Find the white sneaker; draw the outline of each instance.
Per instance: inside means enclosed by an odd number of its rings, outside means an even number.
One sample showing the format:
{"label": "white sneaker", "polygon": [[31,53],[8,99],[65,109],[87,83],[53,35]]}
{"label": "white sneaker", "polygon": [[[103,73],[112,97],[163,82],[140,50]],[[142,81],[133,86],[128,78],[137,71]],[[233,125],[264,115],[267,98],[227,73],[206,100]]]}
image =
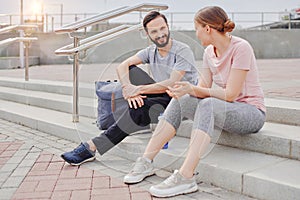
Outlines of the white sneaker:
{"label": "white sneaker", "polygon": [[150,188],[149,191],[153,196],[160,197],[169,197],[177,195],[190,193],[195,192],[199,189],[196,182],[195,177],[193,177],[189,179],[185,178],[180,174],[178,170],[175,170],[173,174],[161,183]]}
{"label": "white sneaker", "polygon": [[123,180],[124,183],[136,183],[140,182],[147,177],[153,175],[154,173],[154,168],[151,162],[147,161],[145,158],[141,157],[137,158],[137,159],[133,168],[130,172],[130,173],[125,176]]}

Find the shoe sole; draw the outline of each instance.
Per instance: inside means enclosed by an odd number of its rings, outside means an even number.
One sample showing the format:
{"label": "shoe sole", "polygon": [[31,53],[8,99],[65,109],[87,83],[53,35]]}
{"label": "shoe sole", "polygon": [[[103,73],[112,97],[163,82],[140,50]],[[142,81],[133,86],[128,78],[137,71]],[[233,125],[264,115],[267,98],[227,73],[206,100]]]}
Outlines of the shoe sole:
{"label": "shoe sole", "polygon": [[179,195],[187,194],[191,193],[196,192],[198,191],[198,187],[196,184],[195,186],[191,188],[184,191],[183,191],[176,193],[173,194],[159,195],[151,193],[149,193],[153,196],[158,197],[171,197]]}
{"label": "shoe sole", "polygon": [[83,161],[79,163],[73,163],[69,162],[66,160],[65,160],[63,156],[61,156],[66,162],[73,166],[78,166],[84,163],[92,161],[96,159],[96,156],[90,158]]}
{"label": "shoe sole", "polygon": [[124,183],[129,184],[134,184],[138,183],[142,181],[146,178],[151,176],[155,174],[155,172],[152,172],[148,174],[144,177],[136,181],[124,181]]}

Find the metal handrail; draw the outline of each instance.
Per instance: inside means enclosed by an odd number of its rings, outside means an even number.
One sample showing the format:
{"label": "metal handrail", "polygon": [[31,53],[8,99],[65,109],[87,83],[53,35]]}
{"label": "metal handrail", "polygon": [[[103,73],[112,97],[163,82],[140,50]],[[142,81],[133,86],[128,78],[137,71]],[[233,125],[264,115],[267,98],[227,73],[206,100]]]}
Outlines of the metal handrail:
{"label": "metal handrail", "polygon": [[34,41],[39,39],[35,37],[16,37],[14,38],[10,38],[0,41],[0,46],[8,44],[15,42],[29,42]]}
{"label": "metal handrail", "polygon": [[61,29],[55,30],[55,32],[60,34],[61,33],[69,33],[67,32],[59,31],[62,29],[66,29],[64,28],[76,26],[79,24],[81,24],[88,20],[89,21],[100,18],[101,17],[110,13],[126,8],[128,6],[123,6],[125,7],[116,8],[118,9],[111,10],[107,12],[92,16],[91,17],[76,21],[72,23],[70,23],[66,25],[61,27]]}
{"label": "metal handrail", "polygon": [[168,9],[168,5],[158,4],[149,4],[143,3],[145,4],[141,4],[134,6],[130,7],[126,6],[119,9],[113,10],[104,14],[102,14],[73,23],[62,27],[62,28],[54,31],[57,33],[71,33],[76,31],[80,29],[86,28],[86,27],[94,25],[100,22],[120,16],[134,11],[141,11],[139,12],[155,10],[159,9],[160,10],[164,10]]}
{"label": "metal handrail", "polygon": [[27,28],[38,28],[38,27],[37,25],[29,24],[25,25],[26,24],[22,25],[14,25],[10,26],[0,29],[0,34],[8,32],[15,30],[23,30]]}
{"label": "metal handrail", "polygon": [[39,39],[35,37],[16,37],[14,38],[10,38],[0,41],[0,46],[3,45],[9,44],[15,42],[21,42],[25,44],[25,81],[28,81],[29,79],[29,47],[31,42]]}
{"label": "metal handrail", "polygon": [[60,55],[73,55],[73,107],[72,122],[79,122],[78,105],[78,82],[79,60],[79,53],[93,47],[98,46],[128,32],[142,28],[142,24],[127,26],[125,25],[114,28],[87,38],[80,41],[81,37],[80,35],[76,34],[78,30],[83,29],[86,33],[86,28],[93,25],[97,24],[103,21],[107,20],[135,11],[141,11],[161,10],[165,10],[169,7],[167,5],[157,4],[139,4],[139,5],[128,7],[128,6],[117,9],[98,15],[76,22],[70,24],[62,27],[62,28],[55,31],[57,33],[68,33],[74,39],[73,44],[65,46],[55,51],[55,54]]}
{"label": "metal handrail", "polygon": [[114,30],[112,29],[109,30],[83,40],[79,43],[82,45],[75,47],[71,44],[63,47],[55,51],[55,54],[60,55],[71,55],[89,49],[89,48],[96,47],[109,41],[121,35],[128,33],[132,31],[141,29],[142,28],[142,24],[137,24],[139,25],[130,26],[122,25],[118,27],[117,26]]}
{"label": "metal handrail", "polygon": [[[96,39],[106,36],[110,34],[124,29],[130,27],[127,25],[121,25],[117,27],[116,27],[100,33],[94,35],[84,39],[80,41],[81,45],[85,44]],[[73,44],[69,44],[71,45],[67,45],[60,48],[55,51],[55,54],[60,55],[65,55],[62,51],[65,50],[67,50],[75,47],[74,46]],[[67,55],[69,54],[65,54]]]}
{"label": "metal handrail", "polygon": [[7,27],[0,29],[0,34],[8,32],[15,30],[19,30],[20,34],[20,37],[10,38],[0,41],[0,45],[11,44],[9,43],[18,42],[20,43],[20,57],[21,67],[23,67],[24,54],[23,47],[25,47],[25,81],[28,81],[29,79],[29,51],[30,43],[35,40],[38,40],[38,38],[34,37],[23,37],[24,35],[24,30],[28,29],[29,28],[38,28],[38,25],[34,24],[22,24],[18,25],[15,25]]}

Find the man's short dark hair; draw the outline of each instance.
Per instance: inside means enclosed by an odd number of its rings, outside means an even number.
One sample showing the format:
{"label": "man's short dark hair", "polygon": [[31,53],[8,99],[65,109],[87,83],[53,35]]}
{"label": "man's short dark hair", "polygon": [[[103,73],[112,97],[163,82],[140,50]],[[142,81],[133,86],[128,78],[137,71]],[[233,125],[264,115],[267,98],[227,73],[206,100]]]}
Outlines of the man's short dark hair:
{"label": "man's short dark hair", "polygon": [[143,26],[146,31],[148,31],[147,28],[147,24],[151,21],[158,17],[162,17],[166,23],[167,24],[168,24],[167,20],[165,16],[166,15],[164,15],[157,11],[152,11],[150,12],[144,17],[143,22]]}

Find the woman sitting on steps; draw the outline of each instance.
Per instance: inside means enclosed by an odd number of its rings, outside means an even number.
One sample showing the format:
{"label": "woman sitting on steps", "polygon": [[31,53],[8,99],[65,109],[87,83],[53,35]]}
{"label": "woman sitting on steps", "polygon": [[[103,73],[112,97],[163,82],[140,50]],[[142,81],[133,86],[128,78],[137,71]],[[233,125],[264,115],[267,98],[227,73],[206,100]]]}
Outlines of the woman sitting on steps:
{"label": "woman sitting on steps", "polygon": [[[198,187],[194,175],[194,171],[198,164],[201,157],[205,152],[211,140],[215,135],[214,131],[216,127],[231,133],[246,134],[256,133],[263,127],[265,120],[265,115],[266,109],[264,103],[264,96],[259,81],[255,56],[251,45],[246,41],[238,37],[232,36],[227,33],[234,29],[235,25],[228,17],[224,10],[219,7],[214,6],[212,7],[205,7],[197,12],[194,19],[196,34],[203,46],[207,46],[203,56],[203,71],[199,84],[195,86],[187,82],[177,82],[174,87],[169,87],[168,94],[173,98],[165,111],[154,132],[142,157],[138,158],[131,172],[124,177],[124,183],[138,183],[148,176],[153,175],[154,173],[152,161],[167,141],[174,137],[183,117],[187,117],[194,120],[190,143],[185,160],[180,169],[175,171],[171,176],[161,183],[150,188],[150,192],[153,196],[162,197],[166,197],[198,191]],[[213,83],[218,87],[212,87]]]}

